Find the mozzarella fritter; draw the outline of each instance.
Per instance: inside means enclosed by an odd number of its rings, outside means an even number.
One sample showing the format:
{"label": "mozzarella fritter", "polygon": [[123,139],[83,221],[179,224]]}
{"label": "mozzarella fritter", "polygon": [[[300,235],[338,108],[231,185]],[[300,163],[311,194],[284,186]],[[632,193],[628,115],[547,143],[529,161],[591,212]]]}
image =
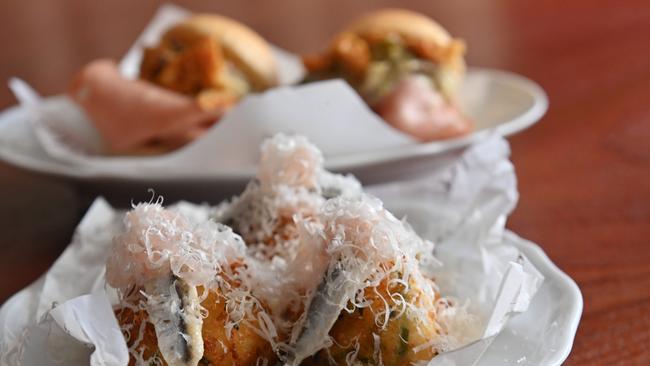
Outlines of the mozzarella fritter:
{"label": "mozzarella fritter", "polygon": [[[202,334],[204,345],[204,353],[198,365],[231,365],[240,366],[254,365],[259,361],[266,360],[270,364],[275,363],[276,357],[270,343],[257,332],[257,320],[244,318],[232,327],[225,326],[231,321],[227,308],[227,304],[224,298],[212,290],[201,304],[207,315],[203,321]],[[167,365],[160,352],[154,326],[148,321],[148,315],[145,310],[134,311],[129,308],[123,308],[116,311],[116,316],[120,325],[125,332],[127,343],[131,353],[129,365],[139,365],[138,361],[153,362],[157,365]]]}
{"label": "mozzarella fritter", "polygon": [[[410,365],[419,361],[428,361],[440,352],[435,346],[435,340],[440,338],[443,332],[436,320],[435,303],[439,297],[431,298],[413,285],[407,291],[402,284],[388,285],[390,281],[384,280],[377,288],[365,288],[364,297],[369,306],[360,307],[348,306],[354,309],[350,312],[343,310],[329,334],[333,342],[332,346],[319,352],[304,362],[305,365],[345,365],[355,362],[364,365],[378,365],[393,366]],[[408,304],[418,308],[431,309],[424,314],[411,309]]]}

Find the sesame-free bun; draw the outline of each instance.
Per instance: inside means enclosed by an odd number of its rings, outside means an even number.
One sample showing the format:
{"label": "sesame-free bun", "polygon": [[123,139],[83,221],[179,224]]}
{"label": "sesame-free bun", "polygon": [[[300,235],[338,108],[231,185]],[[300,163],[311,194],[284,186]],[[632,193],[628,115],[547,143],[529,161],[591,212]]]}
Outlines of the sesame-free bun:
{"label": "sesame-free bun", "polygon": [[171,44],[186,44],[191,43],[195,40],[207,36],[213,38],[222,48],[226,57],[232,61],[246,76],[257,89],[264,89],[273,86],[277,83],[277,66],[270,47],[262,37],[245,25],[232,19],[223,16],[211,14],[199,14],[191,17],[174,26],[163,35],[163,42]]}
{"label": "sesame-free bun", "polygon": [[397,34],[408,39],[418,39],[430,41],[442,46],[449,44],[452,40],[450,34],[440,25],[429,17],[419,13],[402,9],[382,9],[365,15],[355,21],[348,26],[346,30],[357,34],[363,37],[367,37],[382,36],[390,34]]}
{"label": "sesame-free bun", "polygon": [[430,44],[443,51],[439,53],[440,57],[437,63],[443,68],[443,91],[449,94],[455,94],[461,83],[465,73],[464,50],[464,41],[452,38],[448,32],[439,24],[432,19],[422,14],[410,10],[387,8],[368,13],[351,23],[344,31],[354,33],[365,39],[372,40],[383,39],[392,35],[399,36],[407,46],[417,46],[423,44]]}

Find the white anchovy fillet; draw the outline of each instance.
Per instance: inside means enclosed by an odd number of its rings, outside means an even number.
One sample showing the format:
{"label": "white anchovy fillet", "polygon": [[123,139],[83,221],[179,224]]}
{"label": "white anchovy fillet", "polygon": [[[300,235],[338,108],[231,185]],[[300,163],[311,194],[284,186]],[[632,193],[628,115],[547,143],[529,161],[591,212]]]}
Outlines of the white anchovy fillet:
{"label": "white anchovy fillet", "polygon": [[185,281],[171,274],[170,276],[162,277],[148,282],[145,286],[145,291],[147,295],[147,309],[150,322],[154,325],[160,351],[164,359],[169,366],[196,366],[203,355],[204,349],[202,334],[202,317],[200,311],[200,304],[196,287],[188,285]]}
{"label": "white anchovy fillet", "polygon": [[318,286],[307,309],[307,314],[298,334],[284,358],[285,365],[296,366],[309,356],[330,345],[329,331],[337,320],[341,311],[359,287],[349,280],[344,273],[342,262],[336,261]]}

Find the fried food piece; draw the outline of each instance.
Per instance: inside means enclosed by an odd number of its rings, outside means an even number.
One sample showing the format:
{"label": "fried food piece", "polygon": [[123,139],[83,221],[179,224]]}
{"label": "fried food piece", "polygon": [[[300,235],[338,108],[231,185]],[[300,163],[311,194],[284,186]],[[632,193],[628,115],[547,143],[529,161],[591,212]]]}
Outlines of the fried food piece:
{"label": "fried food piece", "polygon": [[272,365],[276,358],[270,343],[259,335],[245,319],[233,328],[229,335],[224,325],[229,319],[225,300],[218,298],[216,294],[210,293],[208,297],[202,304],[209,315],[204,321],[203,329],[204,349],[204,356],[200,364],[205,365],[254,365],[258,358],[266,359]]}
{"label": "fried food piece", "polygon": [[243,241],[229,228],[211,221],[189,218],[178,212],[165,209],[158,203],[139,204],[124,216],[124,232],[115,238],[111,256],[107,262],[106,273],[107,284],[117,290],[122,310],[118,310],[117,318],[125,334],[131,357],[137,365],[152,361],[173,366],[195,366],[201,362],[205,365],[216,364],[246,365],[255,363],[258,358],[269,359],[274,356],[271,343],[276,334],[266,320],[265,308],[251,293],[246,283],[245,248]]}
{"label": "fried food piece", "polygon": [[199,14],[177,24],[166,31],[158,45],[145,49],[140,68],[140,78],[170,90],[197,98],[199,105],[205,110],[223,109],[232,106],[242,97],[252,91],[262,91],[277,84],[277,67],[270,48],[260,36],[246,26],[231,19],[216,15],[206,14]]}
{"label": "fried food piece", "polygon": [[371,56],[368,43],[363,39],[353,33],[349,33],[345,32],[338,36],[333,45],[332,52],[335,60],[343,67],[346,72],[354,77],[361,78],[364,74],[371,61]]}
{"label": "fried food piece", "polygon": [[[246,366],[256,364],[258,359],[266,359],[271,364],[275,363],[276,358],[270,343],[254,330],[255,320],[250,319],[242,321],[229,330],[226,325],[230,320],[225,299],[212,290],[201,304],[208,315],[203,321],[202,333],[204,345],[204,353],[198,364],[203,366],[214,365],[237,365]],[[116,311],[116,316],[121,327],[128,330],[126,336],[128,348],[132,349],[129,365],[136,365],[137,359],[153,361],[157,360],[160,365],[167,365],[158,348],[158,342],[153,324],[148,321],[148,314],[143,310],[135,312],[128,308],[123,308]]]}
{"label": "fried food piece", "polygon": [[161,46],[146,49],[141,68],[141,78],[148,80],[166,88],[184,94],[195,95],[204,88],[218,87],[219,72],[224,62],[221,48],[207,36],[201,38],[191,45],[181,53],[176,54]]}
{"label": "fried food piece", "polygon": [[129,366],[136,366],[136,359],[133,353],[143,360],[156,360],[162,364],[166,365],[162,356],[158,350],[158,344],[154,326],[149,322],[147,313],[143,310],[135,311],[129,308],[119,308],[115,313],[118,323],[121,327],[125,336],[129,349],[132,349],[129,360]]}
{"label": "fried food piece", "polygon": [[[410,365],[419,361],[429,361],[439,352],[432,346],[427,346],[431,341],[440,338],[442,331],[436,320],[435,305],[436,298],[431,298],[413,285],[406,292],[402,284],[395,283],[390,285],[388,280],[384,280],[378,287],[365,289],[365,298],[369,303],[369,307],[359,307],[351,312],[343,311],[329,333],[334,344],[327,349],[322,350],[304,362],[307,366],[326,365],[333,363],[337,365],[346,365],[353,358],[363,364],[382,364],[388,366]],[[406,307],[402,313],[403,301],[413,305],[417,308],[427,308],[432,309],[425,314],[417,313]]]}
{"label": "fried food piece", "polygon": [[208,36],[204,36],[195,41],[178,53],[174,53],[165,45],[145,49],[140,74],[141,78],[173,91],[195,97],[200,107],[206,110],[212,110],[228,108],[234,105],[240,97],[248,91],[248,87],[245,81],[237,77],[228,75],[223,54],[221,47]]}

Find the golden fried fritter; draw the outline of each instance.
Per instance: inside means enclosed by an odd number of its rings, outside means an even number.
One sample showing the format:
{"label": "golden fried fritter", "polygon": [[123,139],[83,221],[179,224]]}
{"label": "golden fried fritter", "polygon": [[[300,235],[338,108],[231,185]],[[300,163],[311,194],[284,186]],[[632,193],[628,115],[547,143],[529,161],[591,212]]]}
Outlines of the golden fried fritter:
{"label": "golden fried fritter", "polygon": [[177,52],[173,52],[170,48],[163,45],[145,49],[139,77],[171,90],[190,95],[197,95],[202,89],[218,87],[218,78],[224,62],[222,51],[215,42],[206,36],[185,47]]}
{"label": "golden fried fritter", "polygon": [[[228,336],[225,325],[230,321],[226,307],[226,301],[216,293],[211,291],[206,299],[202,302],[202,306],[207,310],[208,316],[203,320],[202,333],[204,344],[204,354],[198,365],[229,365],[242,366],[255,365],[258,359],[266,359],[271,364],[275,363],[276,357],[270,343],[255,332],[251,326],[244,321],[234,326]],[[116,316],[122,328],[129,327],[127,342],[128,347],[132,347],[137,342],[136,353],[142,352],[142,360],[159,360],[161,365],[167,365],[158,349],[158,342],[154,327],[148,320],[148,316],[145,310],[134,312],[127,308],[116,310]],[[135,358],[131,354],[129,366],[137,364]],[[145,322],[142,335],[139,331]]]}
{"label": "golden fried fritter", "polygon": [[[410,365],[419,361],[428,361],[437,354],[436,348],[422,346],[440,337],[442,331],[436,321],[434,306],[435,298],[429,298],[412,284],[408,291],[404,291],[404,286],[398,284],[388,285],[388,280],[384,280],[377,288],[366,288],[365,299],[370,303],[369,307],[356,308],[353,312],[342,311],[337,321],[329,333],[334,343],[329,349],[323,349],[303,363],[308,366],[329,365],[332,360],[338,365],[346,365],[350,357],[365,365],[378,365],[380,360],[386,366]],[[416,306],[431,309],[426,315],[417,314],[407,309],[400,315],[401,307],[391,295],[400,294],[407,302]],[[387,323],[383,327],[385,311],[389,311]],[[375,336],[379,337],[378,350],[375,345]]]}
{"label": "golden fried fritter", "polygon": [[[162,360],[162,356],[158,350],[158,343],[153,324],[147,321],[148,314],[144,311],[139,311],[135,312],[128,308],[122,308],[115,311],[116,318],[123,330],[128,328],[128,332],[125,332],[126,341],[129,348],[138,342],[138,346],[134,349],[138,354],[142,353],[142,359],[148,360],[157,359],[161,360],[163,364],[167,365]],[[129,366],[136,366],[136,359],[130,354]]]}
{"label": "golden fried fritter", "polygon": [[267,359],[271,365],[276,358],[270,343],[255,332],[251,325],[242,322],[233,328],[228,338],[224,325],[229,321],[225,301],[218,298],[216,294],[211,293],[202,304],[208,312],[208,316],[203,322],[204,356],[200,364],[205,365],[255,365],[258,358]]}

